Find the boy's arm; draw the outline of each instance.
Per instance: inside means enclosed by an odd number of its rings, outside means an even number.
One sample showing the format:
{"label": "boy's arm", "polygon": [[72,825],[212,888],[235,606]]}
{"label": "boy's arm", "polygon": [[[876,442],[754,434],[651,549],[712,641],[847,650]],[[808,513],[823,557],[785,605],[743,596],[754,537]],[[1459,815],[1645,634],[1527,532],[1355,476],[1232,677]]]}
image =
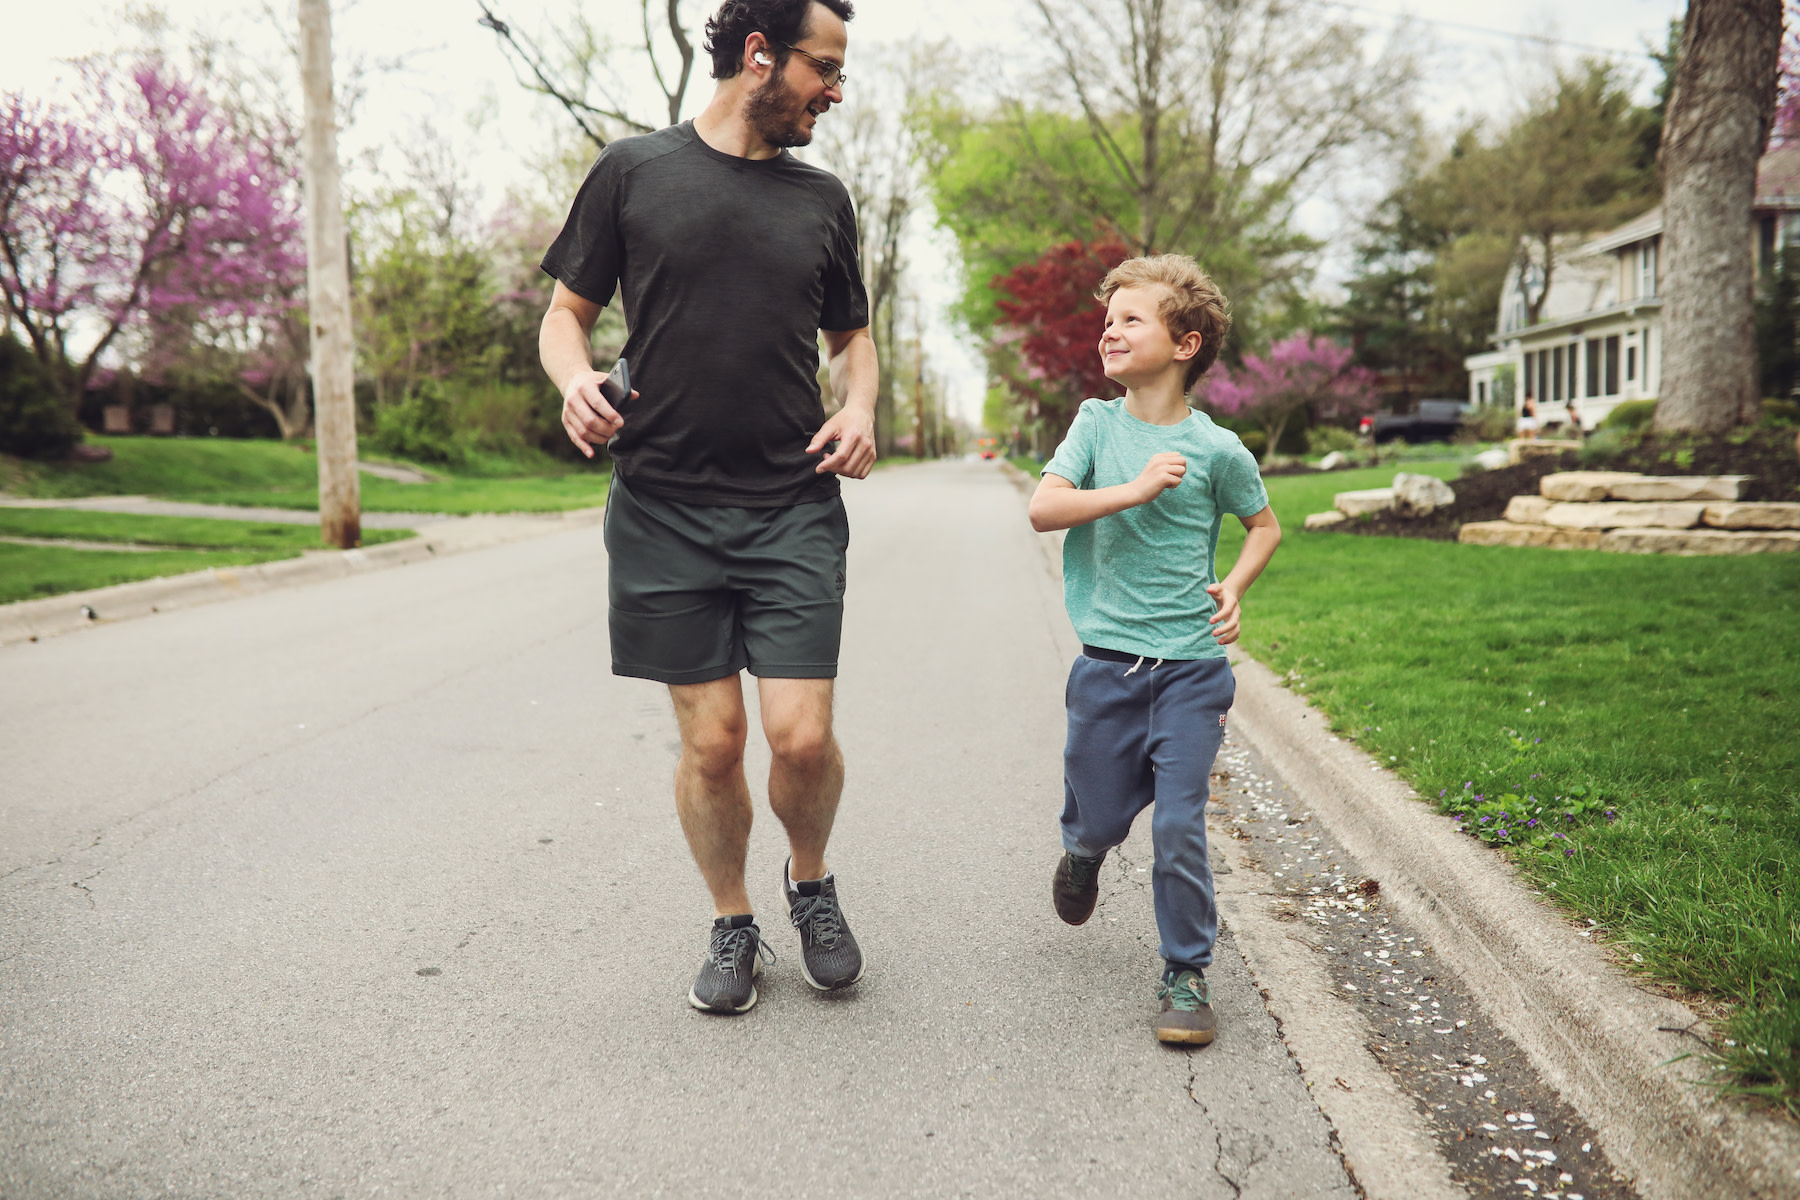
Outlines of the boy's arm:
{"label": "boy's arm", "polygon": [[1029,516],[1034,529],[1041,532],[1072,528],[1153,500],[1165,490],[1179,485],[1186,469],[1185,459],[1174,451],[1155,454],[1138,478],[1132,482],[1099,489],[1081,489],[1069,480],[1051,473],[1044,473],[1029,505]]}
{"label": "boy's arm", "polygon": [[1206,588],[1217,602],[1217,611],[1209,620],[1214,627],[1212,631],[1218,644],[1227,645],[1237,640],[1240,630],[1241,598],[1267,565],[1281,540],[1281,529],[1272,508],[1267,506],[1259,512],[1241,520],[1246,529],[1245,541],[1234,566],[1225,579]]}

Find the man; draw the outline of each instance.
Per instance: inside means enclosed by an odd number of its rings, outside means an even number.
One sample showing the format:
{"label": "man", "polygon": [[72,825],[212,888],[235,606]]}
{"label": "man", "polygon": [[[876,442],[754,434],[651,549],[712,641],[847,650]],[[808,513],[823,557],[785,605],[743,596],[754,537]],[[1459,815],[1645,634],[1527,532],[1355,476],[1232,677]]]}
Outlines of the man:
{"label": "man", "polygon": [[[689,1003],[705,1012],[743,1013],[756,1003],[755,975],[771,960],[745,886],[745,857],[753,810],[742,763],[748,724],[739,671],[757,676],[763,729],[771,748],[770,803],[790,842],[781,892],[801,941],[803,974],[821,991],[856,983],[864,968],[824,856],[843,784],[843,762],[831,728],[848,533],[837,477],[865,478],[873,465],[877,366],[851,201],[839,180],[787,153],[810,142],[816,119],[842,98],[848,0],[727,0],[706,26],[716,94],[696,120],[608,145],[595,163],[542,267],[558,281],[540,333],[541,363],[564,397],[564,428],[585,455],[608,442],[616,465],[606,521],[613,672],[668,684],[682,737],[674,789],[682,830],[713,898],[715,923]],[[599,390],[606,376],[591,368],[588,335],[617,285],[631,332],[624,352],[637,390],[615,406]],[[815,375],[821,333],[840,410],[827,420]]]}

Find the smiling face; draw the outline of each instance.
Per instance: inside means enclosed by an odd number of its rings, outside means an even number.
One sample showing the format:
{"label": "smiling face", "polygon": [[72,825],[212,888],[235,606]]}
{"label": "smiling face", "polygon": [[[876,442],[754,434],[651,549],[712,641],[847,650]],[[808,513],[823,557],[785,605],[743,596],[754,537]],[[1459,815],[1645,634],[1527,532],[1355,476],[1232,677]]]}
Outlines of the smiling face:
{"label": "smiling face", "polygon": [[1182,371],[1200,348],[1201,336],[1195,331],[1174,339],[1159,312],[1160,303],[1171,293],[1163,284],[1151,285],[1118,288],[1108,303],[1106,323],[1099,345],[1105,376],[1129,388],[1146,385],[1172,369]]}
{"label": "smiling face", "polygon": [[[761,139],[773,146],[787,148],[803,146],[811,143],[817,118],[833,104],[843,102],[841,84],[827,89],[821,76],[820,61],[842,67],[846,61],[847,31],[844,21],[822,4],[812,4],[804,37],[794,44],[798,52],[786,51],[786,61],[769,72],[767,79],[752,92],[745,104],[744,119]],[[766,52],[779,62],[780,47],[768,46]]]}

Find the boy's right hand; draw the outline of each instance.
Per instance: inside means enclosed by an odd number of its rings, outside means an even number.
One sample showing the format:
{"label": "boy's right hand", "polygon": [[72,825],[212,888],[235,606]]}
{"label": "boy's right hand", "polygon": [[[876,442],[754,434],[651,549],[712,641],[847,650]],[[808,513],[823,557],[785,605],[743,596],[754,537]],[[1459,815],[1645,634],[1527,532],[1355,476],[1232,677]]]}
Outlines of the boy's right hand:
{"label": "boy's right hand", "polygon": [[1186,459],[1176,452],[1159,452],[1152,457],[1136,481],[1142,498],[1138,503],[1146,503],[1154,499],[1164,491],[1179,485],[1186,471]]}

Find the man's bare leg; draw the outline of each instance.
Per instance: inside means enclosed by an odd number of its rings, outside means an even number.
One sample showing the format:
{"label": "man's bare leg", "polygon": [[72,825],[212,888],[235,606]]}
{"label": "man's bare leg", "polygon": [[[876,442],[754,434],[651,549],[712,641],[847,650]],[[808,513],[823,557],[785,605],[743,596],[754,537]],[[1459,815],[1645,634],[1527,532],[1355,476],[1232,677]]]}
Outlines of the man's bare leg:
{"label": "man's bare leg", "polygon": [[762,722],[772,755],[769,786],[771,808],[784,825],[790,845],[792,879],[797,881],[818,879],[826,875],[825,852],[843,788],[844,770],[842,755],[832,732],[833,679],[759,679]]}
{"label": "man's bare leg", "polygon": [[743,769],[747,722],[740,679],[737,675],[700,684],[669,686],[680,731],[682,751],[675,775],[676,809],[691,852],[712,895],[716,917],[754,912],[745,887],[745,861],[754,812]]}

